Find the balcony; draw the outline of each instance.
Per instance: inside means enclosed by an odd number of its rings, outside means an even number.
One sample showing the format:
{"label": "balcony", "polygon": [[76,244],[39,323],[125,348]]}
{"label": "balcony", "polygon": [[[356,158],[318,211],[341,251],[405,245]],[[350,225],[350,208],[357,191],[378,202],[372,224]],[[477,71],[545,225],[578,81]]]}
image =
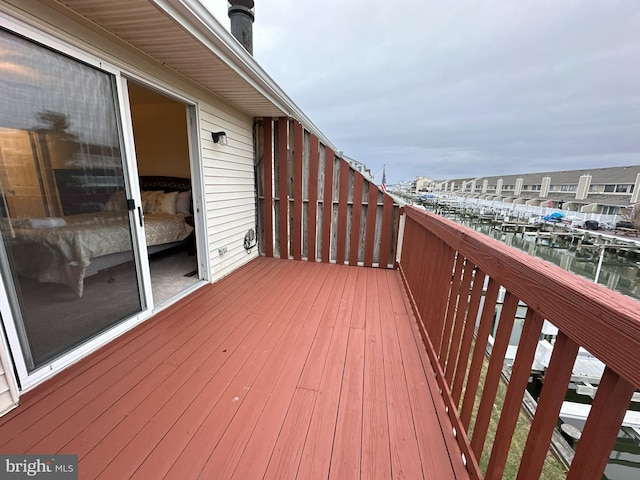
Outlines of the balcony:
{"label": "balcony", "polygon": [[[216,284],[204,287],[23,397],[21,406],[0,420],[0,450],[5,453],[78,453],[81,478],[412,478],[504,478],[529,479],[546,478],[546,462],[579,347],[583,347],[607,365],[566,477],[570,480],[600,479],[633,394],[640,385],[640,312],[637,302],[435,215],[410,207],[400,208],[297,122],[289,119],[264,119],[259,137],[258,206],[260,249],[262,256]],[[544,318],[560,329],[532,421],[520,449],[512,439],[522,408],[523,397]],[[525,308],[526,316],[504,399],[498,398],[505,355],[517,312]],[[497,307],[501,290],[505,300]]]}
{"label": "balcony", "polygon": [[[528,436],[511,478],[540,478],[579,346],[583,346],[607,365],[567,477],[571,479],[600,479],[632,394],[639,385],[640,315],[635,302],[437,216],[410,207],[404,208],[398,269],[371,268],[259,257],[221,282],[203,288],[22,398],[21,406],[0,420],[1,450],[8,453],[78,453],[82,478],[502,478],[543,318],[551,321],[560,329]],[[509,337],[518,306],[527,305],[524,327],[502,407],[494,406]],[[489,359],[486,353],[500,285],[507,289]],[[492,416],[497,416],[496,433],[488,436]]]}
{"label": "balcony", "polygon": [[182,478],[302,478],[466,478],[466,471],[435,379],[398,271],[259,258],[218,283],[201,289],[27,395],[18,408],[0,420],[0,450],[4,453],[78,453],[80,478]]}

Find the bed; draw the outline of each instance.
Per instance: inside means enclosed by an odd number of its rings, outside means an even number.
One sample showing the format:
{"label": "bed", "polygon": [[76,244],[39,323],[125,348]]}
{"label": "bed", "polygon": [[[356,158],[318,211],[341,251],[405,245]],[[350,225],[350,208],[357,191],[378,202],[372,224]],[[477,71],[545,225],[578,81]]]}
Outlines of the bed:
{"label": "bed", "polygon": [[[11,225],[13,232],[9,245],[17,274],[44,282],[53,282],[66,285],[80,297],[83,293],[84,279],[100,270],[133,260],[129,217],[124,191],[115,189],[100,206],[100,210],[86,213],[77,213],[54,218],[12,220]],[[172,247],[188,240],[194,229],[186,222],[192,214],[190,180],[174,177],[140,177],[144,213],[145,235],[149,254]]]}

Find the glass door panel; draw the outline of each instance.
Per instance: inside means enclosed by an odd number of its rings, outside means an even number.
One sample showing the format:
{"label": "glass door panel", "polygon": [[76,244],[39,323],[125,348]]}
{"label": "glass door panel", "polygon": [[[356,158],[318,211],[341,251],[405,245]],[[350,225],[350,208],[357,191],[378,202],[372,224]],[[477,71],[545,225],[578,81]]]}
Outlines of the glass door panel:
{"label": "glass door panel", "polygon": [[4,248],[0,257],[4,282],[9,294],[15,329],[27,372],[38,369],[122,321],[141,312],[143,305],[135,252],[133,211],[129,210],[121,129],[119,122],[114,76],[0,29],[0,227]]}

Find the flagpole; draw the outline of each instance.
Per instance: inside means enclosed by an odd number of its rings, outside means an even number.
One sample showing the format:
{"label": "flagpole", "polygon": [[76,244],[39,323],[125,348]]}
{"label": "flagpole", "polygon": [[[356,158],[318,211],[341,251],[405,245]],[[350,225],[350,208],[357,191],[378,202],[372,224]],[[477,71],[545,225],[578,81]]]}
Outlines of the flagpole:
{"label": "flagpole", "polygon": [[382,181],[380,186],[383,193],[386,193],[387,188],[386,183],[386,173],[385,166],[383,163],[383,168]]}

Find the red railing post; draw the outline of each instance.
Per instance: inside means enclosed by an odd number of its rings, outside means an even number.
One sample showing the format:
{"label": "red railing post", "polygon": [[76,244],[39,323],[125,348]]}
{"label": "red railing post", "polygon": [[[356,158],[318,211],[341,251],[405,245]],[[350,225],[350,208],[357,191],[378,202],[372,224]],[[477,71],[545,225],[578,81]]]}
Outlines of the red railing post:
{"label": "red railing post", "polygon": [[601,478],[624,417],[635,389],[633,385],[621,377],[610,368],[606,367],[601,380],[574,457],[567,480],[597,480]]}

